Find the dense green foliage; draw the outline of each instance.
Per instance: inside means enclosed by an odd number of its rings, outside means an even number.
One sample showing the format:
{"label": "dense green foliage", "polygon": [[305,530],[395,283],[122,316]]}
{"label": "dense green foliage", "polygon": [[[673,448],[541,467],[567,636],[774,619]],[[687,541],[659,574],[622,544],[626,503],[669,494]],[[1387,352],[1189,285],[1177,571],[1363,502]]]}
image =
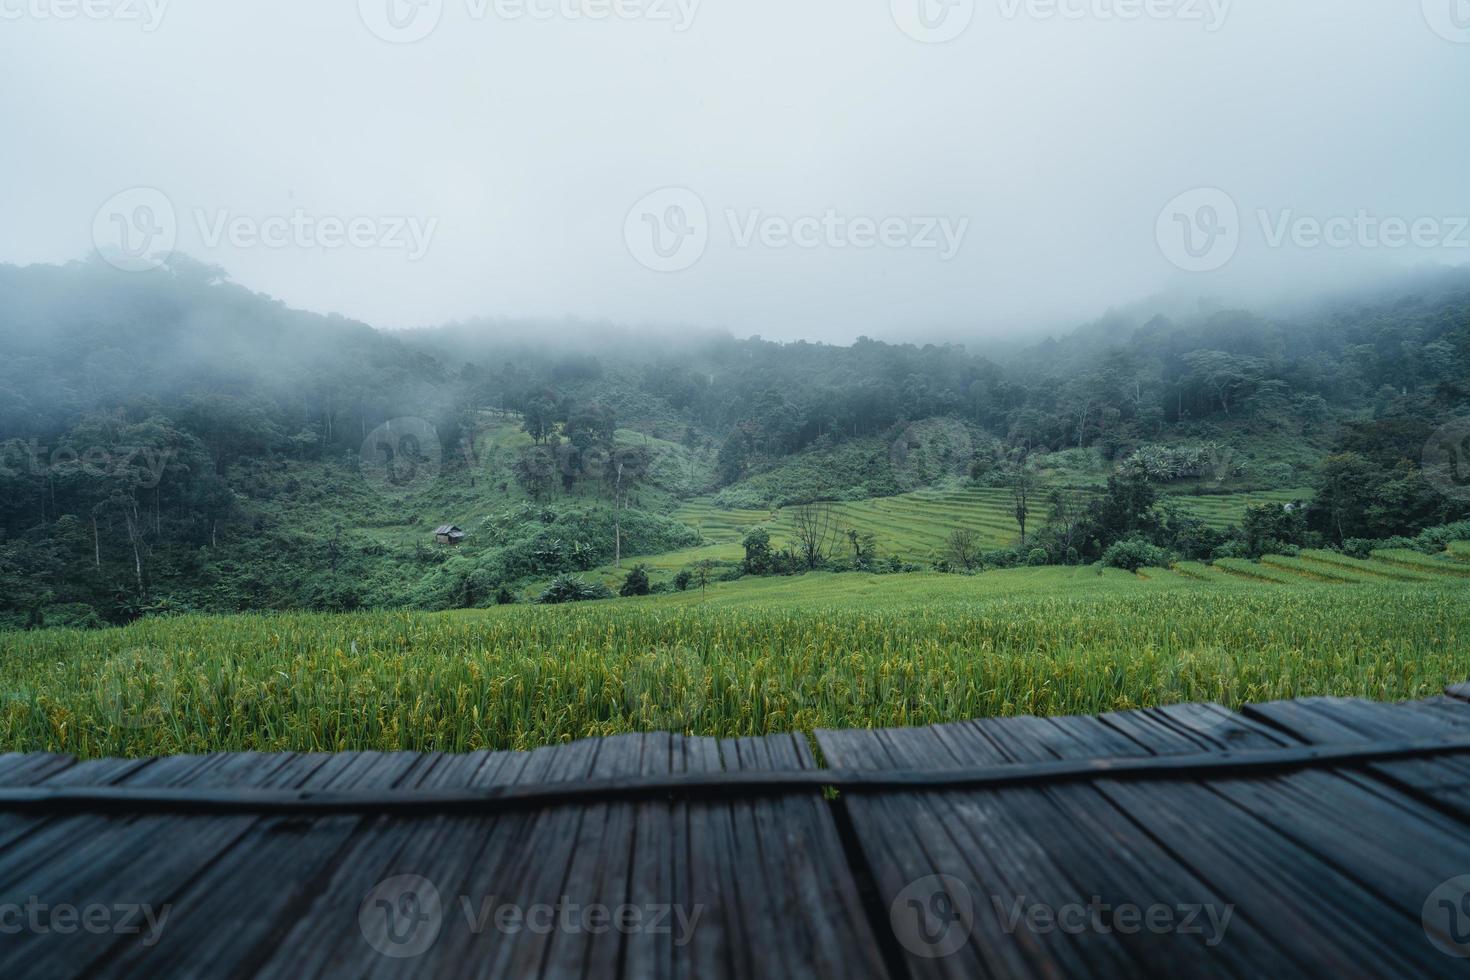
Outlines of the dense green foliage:
{"label": "dense green foliage", "polygon": [[[1180,321],[1115,315],[1066,337],[985,356],[953,346],[780,344],[709,334],[660,339],[569,323],[468,324],[392,335],[341,319],[300,313],[226,282],[223,272],[180,258],[158,273],[125,276],[99,263],[0,269],[0,627],[93,626],[185,612],[481,607],[539,596],[553,577],[603,572],[616,559],[640,557],[655,574],[706,561],[704,579],[749,566],[740,544],[751,526],[769,527],[772,553],[757,575],[816,568],[900,570],[917,563],[954,569],[1099,562],[1119,541],[1137,541],[1182,559],[1250,559],[1300,548],[1367,549],[1470,517],[1470,507],[1440,492],[1419,466],[1429,434],[1470,405],[1470,286],[1462,274],[1424,275],[1383,292],[1269,318],[1221,309]],[[1303,508],[1248,515],[1207,495],[1301,489]],[[818,552],[792,532],[792,511],[814,500],[835,501]],[[700,505],[729,514],[730,534],[689,518]],[[436,544],[433,530],[452,522],[468,533],[457,549]],[[966,527],[976,540],[955,554],[953,532]]]}

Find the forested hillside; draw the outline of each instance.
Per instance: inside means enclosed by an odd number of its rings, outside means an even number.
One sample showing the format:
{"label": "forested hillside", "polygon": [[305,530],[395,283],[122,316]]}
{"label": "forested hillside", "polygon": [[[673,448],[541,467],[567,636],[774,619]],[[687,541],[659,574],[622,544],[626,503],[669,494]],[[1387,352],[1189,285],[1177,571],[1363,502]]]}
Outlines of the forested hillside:
{"label": "forested hillside", "polygon": [[[993,353],[954,346],[784,344],[698,332],[660,336],[583,323],[469,323],[402,333],[298,311],[229,283],[223,272],[181,259],[157,273],[130,276],[98,264],[0,269],[0,625],[97,624],[180,610],[472,606],[521,599],[536,582],[638,556],[696,548],[708,539],[675,515],[684,500],[712,497],[714,507],[765,509],[973,486],[1030,498],[1030,534],[1019,517],[1012,552],[1057,563],[1092,561],[1123,540],[1193,559],[1258,550],[1262,535],[1278,544],[1338,547],[1417,532],[1467,516],[1464,497],[1444,493],[1420,469],[1431,435],[1470,409],[1470,276],[1421,276],[1369,297],[1322,302],[1287,315],[1217,309],[1183,320],[1120,314],[1019,351]],[[1237,540],[1159,507],[1161,495],[1311,488],[1300,511],[1259,515]],[[950,547],[895,558],[945,567],[965,564]],[[856,535],[826,556],[873,567]],[[457,550],[435,543],[433,530],[452,523],[468,534]]]}

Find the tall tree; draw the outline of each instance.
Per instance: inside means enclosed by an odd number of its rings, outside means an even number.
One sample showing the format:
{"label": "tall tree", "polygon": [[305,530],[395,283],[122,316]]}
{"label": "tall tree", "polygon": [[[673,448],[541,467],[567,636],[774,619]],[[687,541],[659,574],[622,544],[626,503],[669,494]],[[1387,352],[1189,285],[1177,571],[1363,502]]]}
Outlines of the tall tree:
{"label": "tall tree", "polygon": [[828,558],[837,529],[830,503],[816,502],[798,505],[793,512],[795,541],[799,555],[808,569],[816,569],[822,566]]}

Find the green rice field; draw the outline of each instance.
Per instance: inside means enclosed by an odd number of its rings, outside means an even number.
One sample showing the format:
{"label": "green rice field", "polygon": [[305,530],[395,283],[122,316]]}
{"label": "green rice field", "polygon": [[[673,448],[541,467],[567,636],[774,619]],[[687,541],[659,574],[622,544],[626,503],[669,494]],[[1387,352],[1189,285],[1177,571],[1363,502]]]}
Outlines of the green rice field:
{"label": "green rice field", "polygon": [[151,619],[107,631],[0,634],[0,745],[7,751],[61,751],[86,757],[240,750],[283,751],[523,749],[585,737],[656,728],[723,736],[824,728],[916,725],[995,715],[1092,713],[1185,701],[1246,702],[1316,694],[1394,699],[1429,696],[1470,677],[1470,563],[1387,551],[1364,563],[1325,553],[1260,563],[1182,564],[1171,570],[1022,569],[975,576],[816,574],[793,579],[748,579],[698,592],[561,607],[516,607],[448,613],[297,614]]}

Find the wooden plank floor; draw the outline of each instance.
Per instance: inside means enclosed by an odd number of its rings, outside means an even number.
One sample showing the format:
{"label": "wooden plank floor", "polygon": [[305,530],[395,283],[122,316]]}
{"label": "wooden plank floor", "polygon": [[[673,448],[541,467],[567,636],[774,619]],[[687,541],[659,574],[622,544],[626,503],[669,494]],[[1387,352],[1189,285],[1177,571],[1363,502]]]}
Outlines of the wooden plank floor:
{"label": "wooden plank floor", "polygon": [[[0,976],[523,977],[837,977],[1470,976],[1470,686],[1429,701],[1397,705],[1322,699],[1255,705],[1238,714],[1215,705],[1188,705],[1087,718],[995,719],[909,730],[817,732],[815,741],[830,774],[919,774],[907,784],[825,791],[820,778],[685,795],[675,791],[539,805],[393,812],[366,804],[333,811],[198,807],[176,794],[240,791],[327,793],[338,799],[383,798],[703,774],[718,782],[819,768],[804,736],[725,740],[646,733],[517,753],[440,754],[239,755],[83,762],[50,755],[0,755]],[[13,791],[81,787],[127,800],[50,806]],[[1021,781],[939,787],[924,784],[938,773],[981,770],[1029,774]],[[1380,759],[1304,758],[1311,747],[1373,747],[1415,744]],[[1273,768],[1247,765],[1263,752],[1305,760]],[[1174,757],[1187,763],[1154,772],[1129,762]],[[1417,748],[1451,738],[1449,750]],[[1109,759],[1106,768],[1065,763]]]}

